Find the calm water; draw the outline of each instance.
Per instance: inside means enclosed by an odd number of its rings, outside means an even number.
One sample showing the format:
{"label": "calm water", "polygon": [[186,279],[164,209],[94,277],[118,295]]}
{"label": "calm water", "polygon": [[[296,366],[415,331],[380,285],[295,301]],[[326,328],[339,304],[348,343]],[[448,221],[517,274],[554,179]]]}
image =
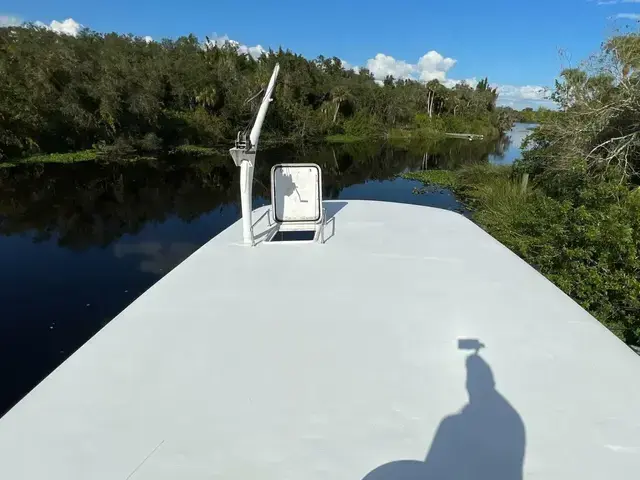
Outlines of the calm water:
{"label": "calm water", "polygon": [[525,139],[538,124],[520,123],[522,124],[516,124],[512,130],[507,134],[508,140],[505,150],[494,154],[490,154],[489,161],[492,163],[500,165],[505,165],[510,164],[520,157],[522,149],[521,148],[522,143]]}
{"label": "calm water", "polygon": [[[238,170],[228,157],[195,161],[145,163],[52,165],[0,170],[0,417],[43,378],[137,297],[194,251],[239,218]],[[275,163],[301,161],[318,163],[323,169],[324,199],[372,199],[432,206],[460,211],[461,207],[450,192],[437,190],[421,195],[412,194],[419,183],[396,178],[398,173],[429,168],[450,168],[472,161],[511,162],[520,125],[512,134],[516,141],[487,143],[450,140],[430,145],[411,145],[400,148],[385,144],[375,145],[266,150],[259,154],[254,191],[256,206],[268,203],[269,168]]]}

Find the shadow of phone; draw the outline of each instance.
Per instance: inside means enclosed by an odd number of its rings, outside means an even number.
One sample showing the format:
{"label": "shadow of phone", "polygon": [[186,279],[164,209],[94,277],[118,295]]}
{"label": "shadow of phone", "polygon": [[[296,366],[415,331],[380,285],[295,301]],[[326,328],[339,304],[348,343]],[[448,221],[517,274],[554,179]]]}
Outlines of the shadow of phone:
{"label": "shadow of phone", "polygon": [[477,339],[458,339],[458,349],[463,350],[471,350],[477,353],[481,349],[487,347]]}

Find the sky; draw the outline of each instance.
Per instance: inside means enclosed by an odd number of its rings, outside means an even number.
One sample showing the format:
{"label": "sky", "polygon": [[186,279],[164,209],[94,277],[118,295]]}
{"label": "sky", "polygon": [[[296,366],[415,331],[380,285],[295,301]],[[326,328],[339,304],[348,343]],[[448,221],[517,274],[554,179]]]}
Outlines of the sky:
{"label": "sky", "polygon": [[500,92],[499,103],[516,107],[551,105],[545,98],[562,68],[576,65],[598,50],[603,40],[618,28],[635,28],[640,18],[640,0],[392,0],[284,0],[274,1],[238,0],[183,0],[179,2],[163,2],[144,0],[89,1],[85,0],[2,0],[0,7],[0,25],[39,22],[63,34],[75,34],[81,26],[100,32],[130,33],[150,39],[174,38],[191,33],[203,39],[206,35],[219,41],[232,40],[240,43],[243,52],[254,55],[265,49],[283,47],[312,59],[320,55],[339,58],[354,67],[366,66],[378,79],[392,73],[396,78],[437,79],[449,86],[462,79],[472,84],[485,76]]}

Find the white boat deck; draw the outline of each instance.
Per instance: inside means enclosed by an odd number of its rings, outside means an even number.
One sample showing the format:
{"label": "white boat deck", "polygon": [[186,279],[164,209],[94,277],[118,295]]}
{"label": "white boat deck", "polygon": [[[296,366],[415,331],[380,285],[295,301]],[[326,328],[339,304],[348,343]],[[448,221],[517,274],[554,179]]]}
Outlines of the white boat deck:
{"label": "white boat deck", "polygon": [[[328,243],[243,246],[240,222],[217,236],[135,301],[0,420],[0,478],[8,480],[164,480],[225,479],[232,480],[386,480],[473,479],[618,480],[639,478],[640,458],[640,358],[553,285],[466,218],[454,213],[425,207],[375,202],[329,202]],[[459,339],[476,339],[487,345],[478,355],[458,349]]]}

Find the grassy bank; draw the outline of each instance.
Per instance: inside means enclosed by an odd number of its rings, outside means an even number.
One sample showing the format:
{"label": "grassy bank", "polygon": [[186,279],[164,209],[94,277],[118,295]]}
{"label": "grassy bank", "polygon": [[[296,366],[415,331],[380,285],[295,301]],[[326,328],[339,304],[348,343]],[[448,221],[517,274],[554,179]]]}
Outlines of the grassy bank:
{"label": "grassy bank", "polygon": [[580,304],[619,337],[628,343],[636,345],[640,343],[640,279],[640,192],[614,181],[591,180],[586,176],[581,176],[576,180],[574,196],[558,199],[534,181],[526,191],[522,191],[519,177],[510,166],[493,166],[484,164],[465,167],[456,171],[434,171],[411,173],[405,177],[422,181],[427,185],[436,185],[451,188],[473,211],[473,218],[476,223],[539,271]]}
{"label": "grassy bank", "polygon": [[176,147],[169,152],[170,155],[185,155],[193,157],[199,157],[210,156],[215,155],[221,153],[220,150],[212,147],[208,147],[196,145],[183,145]]}
{"label": "grassy bank", "polygon": [[0,168],[4,168],[11,167],[22,164],[47,163],[73,163],[96,160],[98,155],[97,151],[92,149],[75,152],[44,154],[31,156],[15,160],[0,163]]}
{"label": "grassy bank", "polygon": [[455,128],[446,128],[442,122],[437,122],[434,120],[433,124],[423,125],[417,125],[413,127],[397,128],[393,128],[384,133],[372,134],[345,133],[326,136],[324,140],[329,143],[353,143],[376,139],[382,139],[400,142],[418,140],[435,140],[445,138],[447,133],[466,133],[482,135],[487,139],[495,139],[500,137],[501,133],[499,129],[495,128],[490,125],[466,123],[462,123],[456,124]]}
{"label": "grassy bank", "polygon": [[371,139],[370,137],[345,134],[338,134],[326,136],[324,140],[329,143],[343,144],[354,143],[365,141]]}
{"label": "grassy bank", "polygon": [[[42,154],[0,162],[0,169],[24,164],[43,163],[58,163],[63,164],[98,160],[105,161],[136,161],[160,158],[183,157],[197,158],[218,155],[227,155],[229,147],[233,145],[234,139],[229,139],[214,147],[194,144],[188,144],[172,147],[164,151],[159,144],[154,144],[152,149],[129,142],[116,142],[110,145],[101,144],[92,149],[75,152]],[[412,142],[436,142],[447,138],[444,132],[422,127],[410,128],[393,128],[385,132],[377,132],[373,131],[353,133],[336,134],[324,137],[307,137],[302,140],[295,136],[266,136],[259,145],[264,148],[271,148],[279,146],[297,144],[302,141],[307,144],[316,144],[325,142],[332,144],[354,144],[364,142],[380,142],[387,141],[398,147],[405,147]]]}
{"label": "grassy bank", "polygon": [[328,143],[343,144],[347,144],[373,140],[376,141],[388,140],[402,142],[417,139],[431,138],[436,139],[444,136],[445,135],[431,132],[424,132],[414,129],[398,129],[392,129],[388,132],[383,134],[373,135],[336,134],[327,136],[323,139]]}
{"label": "grassy bank", "polygon": [[[77,152],[42,154],[11,160],[4,162],[0,162],[0,168],[7,168],[29,164],[51,164],[49,163],[66,164],[101,160],[108,161],[123,161],[128,162],[157,160],[158,154],[146,154],[143,152],[138,153],[134,151],[121,152],[118,150],[109,151],[94,149],[90,149]],[[164,156],[184,156],[194,158],[210,156],[223,153],[224,149],[194,145],[183,145],[171,149]]]}

